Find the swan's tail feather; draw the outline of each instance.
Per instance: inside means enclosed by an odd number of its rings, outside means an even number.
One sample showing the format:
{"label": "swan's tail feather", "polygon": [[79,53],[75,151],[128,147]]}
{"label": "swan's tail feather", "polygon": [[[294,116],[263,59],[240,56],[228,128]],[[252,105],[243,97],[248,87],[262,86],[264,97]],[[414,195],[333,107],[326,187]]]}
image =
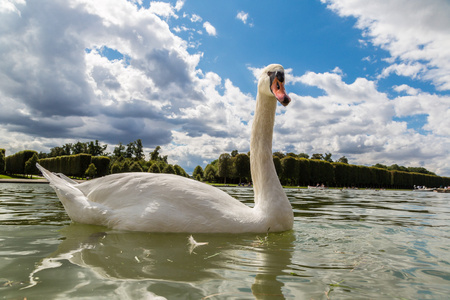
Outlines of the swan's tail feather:
{"label": "swan's tail feather", "polygon": [[79,183],[73,180],[65,175],[61,173],[57,173],[56,175],[61,178],[68,182],[69,183],[73,185],[75,185],[79,184]]}
{"label": "swan's tail feather", "polygon": [[55,174],[47,170],[38,164],[36,164],[37,168],[41,171],[44,177],[50,182],[50,186],[54,189],[59,199],[64,206],[70,218],[75,221],[79,221],[81,223],[88,218],[92,210],[87,210],[90,206],[85,196],[78,188],[79,184],[72,180],[71,179],[67,180],[65,175],[61,178]]}
{"label": "swan's tail feather", "polygon": [[47,170],[43,167],[37,163],[36,162],[36,167],[40,170],[43,176],[49,181],[51,186],[56,187],[54,186],[63,183],[68,186],[69,182],[59,177],[51,172]]}

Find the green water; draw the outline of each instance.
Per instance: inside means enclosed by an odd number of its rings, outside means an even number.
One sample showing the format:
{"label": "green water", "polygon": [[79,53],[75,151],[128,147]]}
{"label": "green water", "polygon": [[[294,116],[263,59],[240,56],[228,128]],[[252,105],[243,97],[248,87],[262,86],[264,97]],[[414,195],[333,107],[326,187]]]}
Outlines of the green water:
{"label": "green water", "polygon": [[[206,299],[448,299],[450,292],[450,194],[420,193],[406,191],[308,190],[286,190],[295,212],[294,231],[265,235],[249,234],[193,234],[196,242],[209,242],[192,250],[188,244],[189,234],[156,234],[116,231],[105,228],[71,223],[52,189],[47,184],[11,184],[1,183],[0,188],[0,298],[7,299]],[[252,190],[244,188],[224,188],[224,190],[245,203],[252,204]]]}

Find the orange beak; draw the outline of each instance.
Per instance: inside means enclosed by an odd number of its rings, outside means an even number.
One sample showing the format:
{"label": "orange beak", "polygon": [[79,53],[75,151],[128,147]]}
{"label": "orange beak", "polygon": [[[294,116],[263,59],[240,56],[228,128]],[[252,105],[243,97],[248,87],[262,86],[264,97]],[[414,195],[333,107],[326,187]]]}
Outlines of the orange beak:
{"label": "orange beak", "polygon": [[284,87],[284,83],[280,81],[277,77],[275,77],[272,82],[271,89],[272,92],[277,99],[283,106],[287,106],[290,102],[291,100],[289,96],[287,95]]}

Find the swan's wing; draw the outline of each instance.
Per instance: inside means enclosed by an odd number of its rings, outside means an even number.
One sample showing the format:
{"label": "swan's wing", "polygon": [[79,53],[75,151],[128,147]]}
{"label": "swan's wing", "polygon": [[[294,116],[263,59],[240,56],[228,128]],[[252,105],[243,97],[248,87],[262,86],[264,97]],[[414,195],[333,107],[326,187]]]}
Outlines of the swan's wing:
{"label": "swan's wing", "polygon": [[[197,181],[179,176],[167,174],[139,173],[116,174],[83,183],[76,186],[87,198],[91,202],[107,207],[109,211],[113,212],[108,218],[109,223],[104,225],[116,228],[133,230],[154,231],[181,231],[200,232],[225,231],[222,227],[235,222],[237,227],[245,223],[254,222],[254,213],[252,209],[224,192],[216,188]],[[235,230],[227,229],[228,233]]]}

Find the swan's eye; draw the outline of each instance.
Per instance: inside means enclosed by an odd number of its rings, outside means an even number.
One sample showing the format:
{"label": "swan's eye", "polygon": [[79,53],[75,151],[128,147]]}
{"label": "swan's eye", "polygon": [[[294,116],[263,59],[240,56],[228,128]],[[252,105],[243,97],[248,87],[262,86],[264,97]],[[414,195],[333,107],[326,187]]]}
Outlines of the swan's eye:
{"label": "swan's eye", "polygon": [[282,72],[277,72],[276,75],[277,79],[281,82],[284,82],[284,73]]}

